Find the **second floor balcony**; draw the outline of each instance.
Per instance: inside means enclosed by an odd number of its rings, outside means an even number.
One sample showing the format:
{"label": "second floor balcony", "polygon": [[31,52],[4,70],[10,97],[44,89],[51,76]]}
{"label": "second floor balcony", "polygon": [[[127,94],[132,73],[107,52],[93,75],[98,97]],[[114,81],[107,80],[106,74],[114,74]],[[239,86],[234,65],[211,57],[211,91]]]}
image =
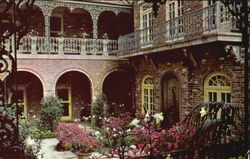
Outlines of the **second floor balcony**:
{"label": "second floor balcony", "polygon": [[[101,39],[97,39],[77,38],[55,37],[51,37],[31,36],[26,36],[22,38],[21,43],[17,51],[20,54],[48,54],[69,55],[115,55],[117,52],[118,47],[117,42],[117,40]],[[7,49],[13,45],[9,45],[8,44]]]}
{"label": "second floor balcony", "polygon": [[[30,54],[43,54],[50,55],[50,54],[63,55],[116,55],[118,48],[117,40],[119,36],[132,32],[133,28],[132,5],[116,5],[109,3],[88,2],[82,1],[83,2],[69,1],[43,0],[45,1],[35,1],[34,6],[34,10],[26,23],[29,27],[27,29],[27,35],[22,38],[20,42],[20,46],[17,48],[17,52],[20,56],[18,57],[26,57]],[[15,40],[11,37],[5,46],[7,49],[11,49],[15,46],[11,43]],[[0,11],[3,11],[3,9],[6,4],[4,2],[0,4]],[[21,9],[25,9],[27,6],[21,4]],[[3,22],[8,22],[7,18],[3,17]],[[37,56],[29,56],[32,58]]]}
{"label": "second floor balcony", "polygon": [[135,32],[119,37],[118,44],[119,48],[119,53],[120,57],[125,57],[136,56],[156,52],[164,51],[172,49],[187,47],[191,46],[219,41],[237,42],[241,42],[241,35],[236,28],[236,23],[235,19],[231,16],[226,8],[218,1],[216,4],[200,9],[187,13],[179,17],[175,18],[169,20]]}

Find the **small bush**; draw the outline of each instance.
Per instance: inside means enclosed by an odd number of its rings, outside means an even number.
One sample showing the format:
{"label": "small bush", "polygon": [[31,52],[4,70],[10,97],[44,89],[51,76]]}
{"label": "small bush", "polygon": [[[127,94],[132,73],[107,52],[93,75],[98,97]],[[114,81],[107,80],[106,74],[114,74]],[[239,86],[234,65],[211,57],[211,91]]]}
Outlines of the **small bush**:
{"label": "small bush", "polygon": [[104,117],[108,117],[108,112],[109,106],[107,104],[107,99],[105,95],[103,94],[99,94],[101,95],[98,95],[96,100],[95,102],[91,104],[91,111],[92,117],[91,121],[94,127],[100,128],[103,124],[103,119]]}
{"label": "small bush", "polygon": [[42,108],[40,123],[40,130],[47,131],[49,131],[48,130],[53,132],[56,128],[61,119],[61,118],[63,115],[63,110],[62,106],[61,101],[58,97],[50,96],[46,96],[48,97],[44,97],[41,102]]}

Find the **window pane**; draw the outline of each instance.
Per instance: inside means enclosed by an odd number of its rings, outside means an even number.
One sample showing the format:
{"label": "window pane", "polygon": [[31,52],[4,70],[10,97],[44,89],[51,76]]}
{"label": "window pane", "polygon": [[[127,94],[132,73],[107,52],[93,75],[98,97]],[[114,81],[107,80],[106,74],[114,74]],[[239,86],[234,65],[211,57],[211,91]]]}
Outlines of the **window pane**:
{"label": "window pane", "polygon": [[68,101],[69,100],[68,89],[58,89],[57,92],[58,97],[64,101]]}
{"label": "window pane", "polygon": [[213,101],[216,102],[217,102],[217,93],[215,92],[213,92]]}
{"label": "window pane", "polygon": [[69,103],[63,103],[63,116],[69,116]]}
{"label": "window pane", "polygon": [[210,102],[213,101],[212,92],[209,92],[209,100]]}
{"label": "window pane", "polygon": [[216,102],[217,100],[217,93],[215,92],[210,92],[208,93],[209,97],[209,101],[212,102]]}
{"label": "window pane", "polygon": [[226,98],[225,93],[221,93],[221,99],[222,97],[221,102],[226,102]]}
{"label": "window pane", "polygon": [[229,103],[231,103],[231,94],[229,93],[227,93],[227,98],[226,102]]}

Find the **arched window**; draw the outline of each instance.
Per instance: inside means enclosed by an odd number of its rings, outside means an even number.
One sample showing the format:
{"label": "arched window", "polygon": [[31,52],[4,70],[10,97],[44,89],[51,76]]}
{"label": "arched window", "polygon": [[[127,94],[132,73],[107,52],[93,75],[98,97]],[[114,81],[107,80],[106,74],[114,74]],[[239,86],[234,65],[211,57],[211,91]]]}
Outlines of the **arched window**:
{"label": "arched window", "polygon": [[141,91],[142,93],[142,112],[144,113],[148,112],[149,113],[153,113],[154,111],[154,89],[153,80],[151,76],[147,75],[143,78],[142,83]]}
{"label": "arched window", "polygon": [[204,91],[205,97],[205,101],[219,102],[230,103],[231,103],[231,84],[229,80],[225,75],[217,73],[217,74],[210,75],[205,81]]}

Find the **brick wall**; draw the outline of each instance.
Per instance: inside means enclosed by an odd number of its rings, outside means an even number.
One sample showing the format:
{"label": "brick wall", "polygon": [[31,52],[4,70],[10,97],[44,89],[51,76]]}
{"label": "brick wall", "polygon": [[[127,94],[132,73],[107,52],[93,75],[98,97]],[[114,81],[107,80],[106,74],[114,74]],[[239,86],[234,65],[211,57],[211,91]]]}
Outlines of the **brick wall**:
{"label": "brick wall", "polygon": [[191,1],[186,1],[184,0],[183,10],[184,14],[190,12],[191,12],[198,9],[203,7],[203,1],[195,1],[197,0]]}
{"label": "brick wall", "polygon": [[[86,86],[83,78],[77,78],[72,82],[74,83],[73,88],[72,95],[73,97],[72,102],[73,116],[72,120],[76,119],[81,117],[81,110],[89,105],[95,98],[98,94],[102,92],[104,81],[108,74],[117,71],[121,70],[125,71],[129,71],[129,66],[127,60],[114,60],[97,59],[102,57],[97,56],[93,59],[79,59],[72,56],[72,59],[68,58],[67,59],[39,58],[18,58],[18,69],[26,72],[30,72],[39,78],[43,86],[43,90],[42,88],[34,90],[31,90],[30,94],[34,96],[34,97],[30,97],[30,102],[31,104],[28,111],[29,111],[31,106],[37,114],[36,110],[40,109],[40,100],[42,97],[42,95],[55,94],[56,84],[59,78],[66,73],[70,71],[76,71],[85,76],[90,82],[91,86]],[[89,112],[84,112],[82,113],[87,115]],[[87,97],[89,93],[91,97]],[[36,97],[38,94],[40,98]],[[30,81],[29,79],[25,81]]]}
{"label": "brick wall", "polygon": [[134,29],[135,31],[140,29],[140,6],[136,3],[139,3],[138,2],[134,3]]}
{"label": "brick wall", "polygon": [[[163,55],[164,56],[158,56],[156,55],[158,65],[155,65],[151,60],[146,58],[142,58],[138,61],[136,62],[137,64],[136,68],[137,66],[135,77],[135,102],[136,110],[140,112],[142,107],[141,102],[142,104],[141,98],[142,100],[141,93],[141,84],[142,80],[145,75],[149,75],[153,77],[154,82],[155,96],[155,108],[157,111],[161,111],[162,103],[162,91],[161,93],[162,87],[162,79],[164,75],[168,74],[176,76],[179,81],[179,91],[181,97],[183,97],[179,99],[180,107],[180,114],[182,117],[184,113],[185,115],[185,110],[188,105],[189,107],[187,95],[188,97],[188,69],[181,61],[177,62],[173,62],[172,60],[167,60],[167,56]],[[181,56],[179,55],[175,56],[173,53],[174,57],[173,58],[177,59]]]}
{"label": "brick wall", "polygon": [[[198,104],[204,102],[204,81],[210,74],[215,73],[222,73],[229,77],[232,87],[232,99],[233,105],[239,107],[243,107],[243,91],[244,87],[243,70],[243,66],[236,63],[234,57],[229,55],[226,55],[221,45],[209,45],[195,48],[190,50],[194,56],[197,61],[197,66],[193,66],[188,59],[186,59],[180,56],[178,58],[177,54],[181,55],[181,51],[165,52],[165,58],[160,53],[154,54],[156,60],[158,64],[157,65],[153,64],[151,60],[147,60],[143,57],[136,61],[137,66],[135,79],[136,91],[135,89],[136,107],[137,111],[140,111],[141,107],[141,83],[143,76],[148,74],[152,76],[154,80],[155,96],[155,105],[156,109],[160,111],[162,106],[161,100],[162,99],[161,81],[165,73],[174,74],[178,78],[180,86],[180,114],[182,119]],[[207,48],[214,48],[212,49],[205,49]]]}
{"label": "brick wall", "polygon": [[153,23],[156,24],[160,23],[164,21],[166,21],[166,5],[164,4],[162,5],[160,5],[158,12],[158,13],[157,17],[154,17],[154,19]]}

